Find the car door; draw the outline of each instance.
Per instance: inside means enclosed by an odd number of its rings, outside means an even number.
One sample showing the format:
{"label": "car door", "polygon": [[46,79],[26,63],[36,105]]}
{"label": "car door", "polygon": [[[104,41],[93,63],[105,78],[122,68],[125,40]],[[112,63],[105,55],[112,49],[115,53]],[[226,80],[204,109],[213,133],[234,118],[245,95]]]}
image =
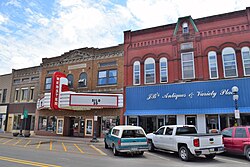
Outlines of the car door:
{"label": "car door", "polygon": [[163,141],[164,143],[163,136],[165,129],[165,127],[162,127],[158,129],[154,134],[153,140],[154,142],[155,147],[160,148],[164,147],[163,146]]}
{"label": "car door", "polygon": [[163,147],[161,148],[168,150],[173,150],[174,146],[173,128],[174,129],[175,128],[171,127],[166,127],[165,132],[163,136],[163,141],[162,139]]}
{"label": "car door", "polygon": [[112,127],[108,132],[105,137],[106,144],[109,146],[111,146],[111,137]]}
{"label": "car door", "polygon": [[233,148],[234,152],[239,153],[242,153],[240,154],[244,153],[244,142],[248,142],[247,134],[246,129],[247,128],[242,127],[238,127],[235,129],[235,133],[232,143],[232,150]]}
{"label": "car door", "polygon": [[233,135],[233,128],[227,128],[222,131],[223,139],[224,146],[227,151],[231,152],[232,150],[232,145],[233,137],[232,139]]}

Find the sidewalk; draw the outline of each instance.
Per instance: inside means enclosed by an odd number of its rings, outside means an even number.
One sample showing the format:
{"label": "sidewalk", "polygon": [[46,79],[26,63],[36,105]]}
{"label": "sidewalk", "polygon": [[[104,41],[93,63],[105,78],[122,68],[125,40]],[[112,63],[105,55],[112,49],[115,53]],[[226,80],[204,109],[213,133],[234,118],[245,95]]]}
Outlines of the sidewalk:
{"label": "sidewalk", "polygon": [[[47,140],[45,139],[50,140],[52,140],[68,142],[81,143],[83,144],[104,145],[104,139],[102,138],[98,138],[98,142],[91,142],[92,138],[75,137],[59,136],[45,136],[33,135],[29,137],[22,137],[22,138],[27,139]],[[11,138],[9,139],[17,138],[21,138],[21,137],[22,136],[15,137],[11,134],[13,133],[3,132],[5,133],[0,133],[0,138]]]}

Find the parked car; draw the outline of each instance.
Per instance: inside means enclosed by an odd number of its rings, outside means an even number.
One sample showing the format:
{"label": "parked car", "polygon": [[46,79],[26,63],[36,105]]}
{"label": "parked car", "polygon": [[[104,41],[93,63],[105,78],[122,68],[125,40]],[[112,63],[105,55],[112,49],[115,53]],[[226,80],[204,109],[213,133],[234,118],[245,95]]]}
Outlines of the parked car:
{"label": "parked car", "polygon": [[224,146],[225,146],[225,150],[230,153],[245,155],[248,160],[250,160],[250,126],[241,126],[237,127],[233,127],[227,128],[222,131]]}
{"label": "parked car", "polygon": [[119,154],[121,152],[125,152],[135,154],[143,155],[144,151],[148,150],[146,135],[143,129],[144,128],[142,128],[138,126],[116,126],[109,130],[109,131],[105,136],[104,141],[106,150],[107,148],[111,148],[113,149],[113,153],[115,156]]}
{"label": "parked car", "polygon": [[158,149],[166,150],[176,152],[178,153],[180,158],[184,161],[187,161],[195,157],[195,156],[204,155],[209,159],[213,159],[214,158],[216,154],[221,153],[223,152],[224,148],[222,141],[222,135],[218,134],[198,134],[195,126],[191,125],[172,125],[170,126],[163,126],[161,127],[154,133],[147,134],[147,136],[149,147],[149,151],[153,151],[157,148]]}

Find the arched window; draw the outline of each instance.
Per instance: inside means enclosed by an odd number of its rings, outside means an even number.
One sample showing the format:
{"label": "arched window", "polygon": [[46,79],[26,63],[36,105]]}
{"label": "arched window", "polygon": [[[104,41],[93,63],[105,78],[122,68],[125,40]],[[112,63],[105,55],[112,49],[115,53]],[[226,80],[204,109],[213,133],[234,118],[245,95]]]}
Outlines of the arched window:
{"label": "arched window", "polygon": [[218,77],[218,70],[217,59],[217,55],[215,51],[211,51],[208,53],[208,57],[209,69],[210,79],[217,79]]}
{"label": "arched window", "polygon": [[140,63],[141,62],[137,61],[135,63],[134,61],[133,68],[133,85],[140,85]]}
{"label": "arched window", "polygon": [[144,83],[147,84],[151,84],[155,83],[155,60],[152,58],[148,58],[145,60],[144,67]]}
{"label": "arched window", "polygon": [[72,74],[68,74],[67,76],[68,82],[68,86],[69,88],[73,88],[73,84],[74,78]]}
{"label": "arched window", "polygon": [[182,32],[185,33],[189,33],[189,30],[188,25],[185,21],[182,25]]}
{"label": "arched window", "polygon": [[81,72],[78,83],[78,87],[86,87],[87,85],[87,75],[84,71],[82,74]]}
{"label": "arched window", "polygon": [[222,56],[223,64],[224,76],[225,78],[232,77],[237,77],[238,75],[237,67],[236,58],[235,50],[234,49],[230,47],[227,47],[222,50]]}
{"label": "arched window", "polygon": [[168,82],[168,69],[167,58],[161,58],[160,61],[160,81],[161,83],[165,83]]}
{"label": "arched window", "polygon": [[250,51],[249,47],[243,47],[241,50],[242,59],[244,71],[244,76],[249,76],[250,74]]}

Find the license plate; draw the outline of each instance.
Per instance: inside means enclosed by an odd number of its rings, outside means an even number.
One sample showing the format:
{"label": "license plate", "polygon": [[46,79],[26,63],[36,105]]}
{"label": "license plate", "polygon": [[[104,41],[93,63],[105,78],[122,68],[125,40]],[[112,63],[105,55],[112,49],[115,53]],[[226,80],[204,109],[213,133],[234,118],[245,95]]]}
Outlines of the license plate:
{"label": "license plate", "polygon": [[131,148],[131,151],[138,151],[138,148]]}

